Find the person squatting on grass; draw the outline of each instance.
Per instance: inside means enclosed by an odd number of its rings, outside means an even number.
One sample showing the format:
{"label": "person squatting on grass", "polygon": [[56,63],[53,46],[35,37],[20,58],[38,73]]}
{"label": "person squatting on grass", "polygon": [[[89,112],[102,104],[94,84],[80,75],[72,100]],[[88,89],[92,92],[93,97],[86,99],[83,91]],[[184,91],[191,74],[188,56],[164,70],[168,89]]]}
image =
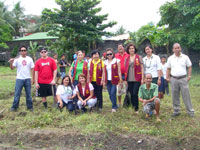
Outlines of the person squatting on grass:
{"label": "person squatting on grass", "polygon": [[[53,58],[49,57],[48,58],[47,51],[45,48],[41,48],[40,52],[41,58],[36,61],[35,66],[35,86],[38,91],[38,96],[41,97],[42,97],[42,101],[45,108],[46,110],[47,106],[47,101],[46,97],[49,96],[50,96],[54,93],[52,92],[56,93],[55,81],[57,72],[57,67],[56,63]],[[54,94],[55,98],[54,100],[56,100],[56,96]],[[58,103],[57,102],[54,101],[54,104]]]}
{"label": "person squatting on grass", "polygon": [[[31,94],[31,83],[33,84],[34,84],[34,65],[33,61],[31,57],[27,56],[27,48],[24,46],[19,47],[20,55],[19,57],[14,59],[12,58],[9,60],[10,64],[10,68],[13,70],[16,66],[17,72],[16,82],[15,89],[14,100],[11,109],[11,111],[15,111],[18,109],[19,105],[20,97],[23,86],[25,88],[26,96],[26,101],[27,109],[33,111],[33,106]],[[31,82],[31,78],[30,71],[32,72],[32,82]]]}
{"label": "person squatting on grass", "polygon": [[62,80],[61,85],[58,86],[56,93],[57,98],[58,102],[58,107],[61,109],[66,106],[66,110],[67,108],[69,112],[72,112],[75,108],[73,103],[73,99],[76,97],[76,93],[71,82],[71,80],[69,76],[67,75],[68,76],[64,76]]}
{"label": "person squatting on grass", "polygon": [[76,86],[78,83],[78,75],[83,73],[86,77],[87,79],[88,77],[88,65],[87,61],[84,60],[83,52],[82,51],[78,51],[77,54],[77,60],[74,60],[69,70],[69,75],[74,86]]}
{"label": "person squatting on grass", "polygon": [[153,112],[154,108],[156,111],[156,121],[159,122],[161,121],[159,117],[160,101],[158,97],[158,85],[153,83],[152,82],[152,75],[150,73],[146,73],[148,74],[145,74],[145,84],[141,85],[139,89],[139,95],[138,93],[139,99],[139,101],[142,102],[143,106],[143,111],[144,111],[146,115],[146,119],[147,118],[154,113]]}
{"label": "person squatting on grass", "polygon": [[[174,117],[180,115],[180,92],[181,92],[183,100],[189,116],[193,117],[194,115],[194,110],[191,101],[189,90],[188,82],[190,81],[192,72],[192,64],[188,56],[181,53],[181,47],[179,43],[175,43],[173,46],[173,50],[174,54],[168,58],[167,65],[167,78],[166,80],[171,82],[171,89],[173,105],[174,113],[171,115]],[[188,73],[187,71],[188,68]]]}
{"label": "person squatting on grass", "polygon": [[128,92],[130,92],[131,96],[131,101],[132,105],[135,110],[136,114],[138,114],[139,105],[138,102],[138,94],[140,85],[143,84],[144,80],[144,73],[143,62],[142,57],[137,54],[136,55],[137,51],[136,46],[132,43],[127,46],[127,50],[126,50],[129,55],[125,60],[125,71],[126,69],[125,75],[125,79],[128,83]]}
{"label": "person squatting on grass", "polygon": [[93,107],[94,107],[97,102],[97,99],[95,95],[94,94],[94,88],[92,84],[87,82],[86,76],[83,74],[79,74],[78,79],[79,82],[77,86],[76,87],[76,92],[78,99],[77,106],[78,104],[79,109],[81,109],[85,112],[86,110],[85,106],[88,106],[90,110],[91,111]]}
{"label": "person squatting on grass", "polygon": [[104,81],[105,76],[104,69],[104,62],[100,59],[100,55],[99,51],[95,50],[94,51],[93,50],[91,54],[92,58],[92,62],[91,60],[89,67],[90,65],[89,70],[89,80],[92,85],[93,85],[94,89],[94,93],[97,98],[97,108],[100,112],[102,110],[103,106],[103,100],[102,93]]}
{"label": "person squatting on grass", "polygon": [[127,54],[124,48],[123,44],[118,44],[118,53],[115,54],[115,58],[119,59],[120,61],[121,72],[122,78],[123,81],[119,84],[117,86],[117,93],[119,104],[120,107],[121,105],[121,98],[123,94],[126,94],[127,84],[125,81],[125,72],[126,74],[125,67],[125,62],[124,64],[125,59],[130,55],[128,54]]}
{"label": "person squatting on grass", "polygon": [[105,67],[104,66],[105,74],[105,84],[107,84],[107,88],[111,102],[112,102],[112,112],[116,112],[117,107],[118,108],[117,104],[116,95],[116,85],[118,85],[118,83],[122,82],[121,74],[120,61],[119,59],[114,58],[114,56],[115,56],[112,48],[108,48],[106,51],[106,58],[108,58],[104,61]]}

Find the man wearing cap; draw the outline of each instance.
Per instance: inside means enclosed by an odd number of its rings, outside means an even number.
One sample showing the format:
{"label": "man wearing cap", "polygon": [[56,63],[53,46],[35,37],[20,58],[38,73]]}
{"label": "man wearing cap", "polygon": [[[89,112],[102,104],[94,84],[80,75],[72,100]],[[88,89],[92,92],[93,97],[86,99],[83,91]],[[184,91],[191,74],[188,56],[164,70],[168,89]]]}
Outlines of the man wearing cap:
{"label": "man wearing cap", "polygon": [[33,61],[31,57],[27,56],[27,50],[26,46],[22,46],[19,48],[20,54],[20,56],[14,59],[12,58],[9,60],[10,64],[10,68],[13,70],[16,66],[17,70],[17,73],[15,89],[14,99],[13,104],[11,108],[11,111],[15,111],[18,109],[19,105],[20,97],[23,86],[25,88],[26,96],[26,101],[27,109],[33,111],[33,107],[31,93],[31,76],[30,72],[32,72],[32,84],[34,84],[34,65]]}
{"label": "man wearing cap", "polygon": [[57,65],[53,58],[49,57],[48,58],[47,51],[45,48],[42,48],[40,51],[41,58],[36,61],[35,66],[35,86],[38,91],[38,96],[41,97],[42,97],[42,101],[45,108],[47,108],[47,102],[46,97],[49,96],[50,96],[54,93],[55,93],[56,88],[55,87],[55,82],[57,71]]}
{"label": "man wearing cap", "polygon": [[171,115],[174,117],[180,115],[180,92],[181,92],[183,100],[189,116],[193,117],[194,115],[194,110],[192,106],[189,90],[188,82],[189,82],[191,78],[192,68],[192,64],[188,56],[181,53],[181,47],[179,43],[175,43],[173,46],[173,50],[174,54],[168,58],[167,65],[167,75],[166,80],[171,82],[171,85],[173,105],[174,113]]}

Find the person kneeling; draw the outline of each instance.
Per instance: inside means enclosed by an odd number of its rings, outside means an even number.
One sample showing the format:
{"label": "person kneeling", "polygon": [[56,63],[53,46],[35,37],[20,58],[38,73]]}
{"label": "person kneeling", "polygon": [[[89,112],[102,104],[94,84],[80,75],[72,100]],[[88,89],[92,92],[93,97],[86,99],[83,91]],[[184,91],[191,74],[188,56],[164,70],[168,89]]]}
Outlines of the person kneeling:
{"label": "person kneeling", "polygon": [[94,97],[94,88],[91,83],[87,83],[86,80],[86,76],[84,74],[80,74],[78,77],[79,84],[76,87],[76,92],[78,99],[77,106],[78,104],[79,109],[82,109],[85,113],[86,109],[85,107],[87,104],[90,110],[91,111],[93,107],[94,107],[97,102],[97,99],[95,95]]}
{"label": "person kneeling", "polygon": [[59,106],[60,110],[62,110],[62,108],[66,106],[66,110],[67,108],[69,112],[71,112],[75,109],[74,107],[73,100],[76,96],[75,92],[73,92],[73,87],[69,76],[67,75],[68,76],[64,76],[62,80],[61,85],[58,86],[56,94],[58,101],[58,108]]}
{"label": "person kneeling", "polygon": [[153,83],[152,82],[152,75],[149,73],[148,72],[145,76],[145,84],[141,85],[139,89],[139,101],[143,103],[143,107],[144,111],[146,114],[146,118],[153,114],[153,111],[155,108],[156,112],[156,121],[159,122],[161,121],[159,117],[160,101],[158,97],[157,99],[158,95],[158,85],[157,85]]}

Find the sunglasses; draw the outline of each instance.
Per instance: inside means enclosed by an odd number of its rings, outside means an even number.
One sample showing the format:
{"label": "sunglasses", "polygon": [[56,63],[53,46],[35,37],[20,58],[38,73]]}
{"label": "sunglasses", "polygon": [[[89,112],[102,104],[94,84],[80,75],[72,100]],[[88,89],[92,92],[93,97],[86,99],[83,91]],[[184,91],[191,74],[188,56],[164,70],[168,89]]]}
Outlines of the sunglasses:
{"label": "sunglasses", "polygon": [[19,50],[22,52],[26,52],[28,50]]}
{"label": "sunglasses", "polygon": [[41,53],[46,53],[48,51],[41,51]]}
{"label": "sunglasses", "polygon": [[114,55],[111,53],[107,53],[109,54],[105,54],[108,56]]}

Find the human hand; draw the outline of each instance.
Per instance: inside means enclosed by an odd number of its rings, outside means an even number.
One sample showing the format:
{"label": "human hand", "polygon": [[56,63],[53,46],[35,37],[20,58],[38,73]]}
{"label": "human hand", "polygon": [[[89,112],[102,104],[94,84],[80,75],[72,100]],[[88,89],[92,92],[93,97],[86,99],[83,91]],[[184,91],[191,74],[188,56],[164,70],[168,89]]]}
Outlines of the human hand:
{"label": "human hand", "polygon": [[159,87],[161,84],[161,79],[158,79],[157,84]]}
{"label": "human hand", "polygon": [[50,84],[53,85],[55,85],[56,84],[54,79],[53,79]]}
{"label": "human hand", "polygon": [[36,83],[35,86],[36,89],[39,89],[40,87],[38,83]]}

